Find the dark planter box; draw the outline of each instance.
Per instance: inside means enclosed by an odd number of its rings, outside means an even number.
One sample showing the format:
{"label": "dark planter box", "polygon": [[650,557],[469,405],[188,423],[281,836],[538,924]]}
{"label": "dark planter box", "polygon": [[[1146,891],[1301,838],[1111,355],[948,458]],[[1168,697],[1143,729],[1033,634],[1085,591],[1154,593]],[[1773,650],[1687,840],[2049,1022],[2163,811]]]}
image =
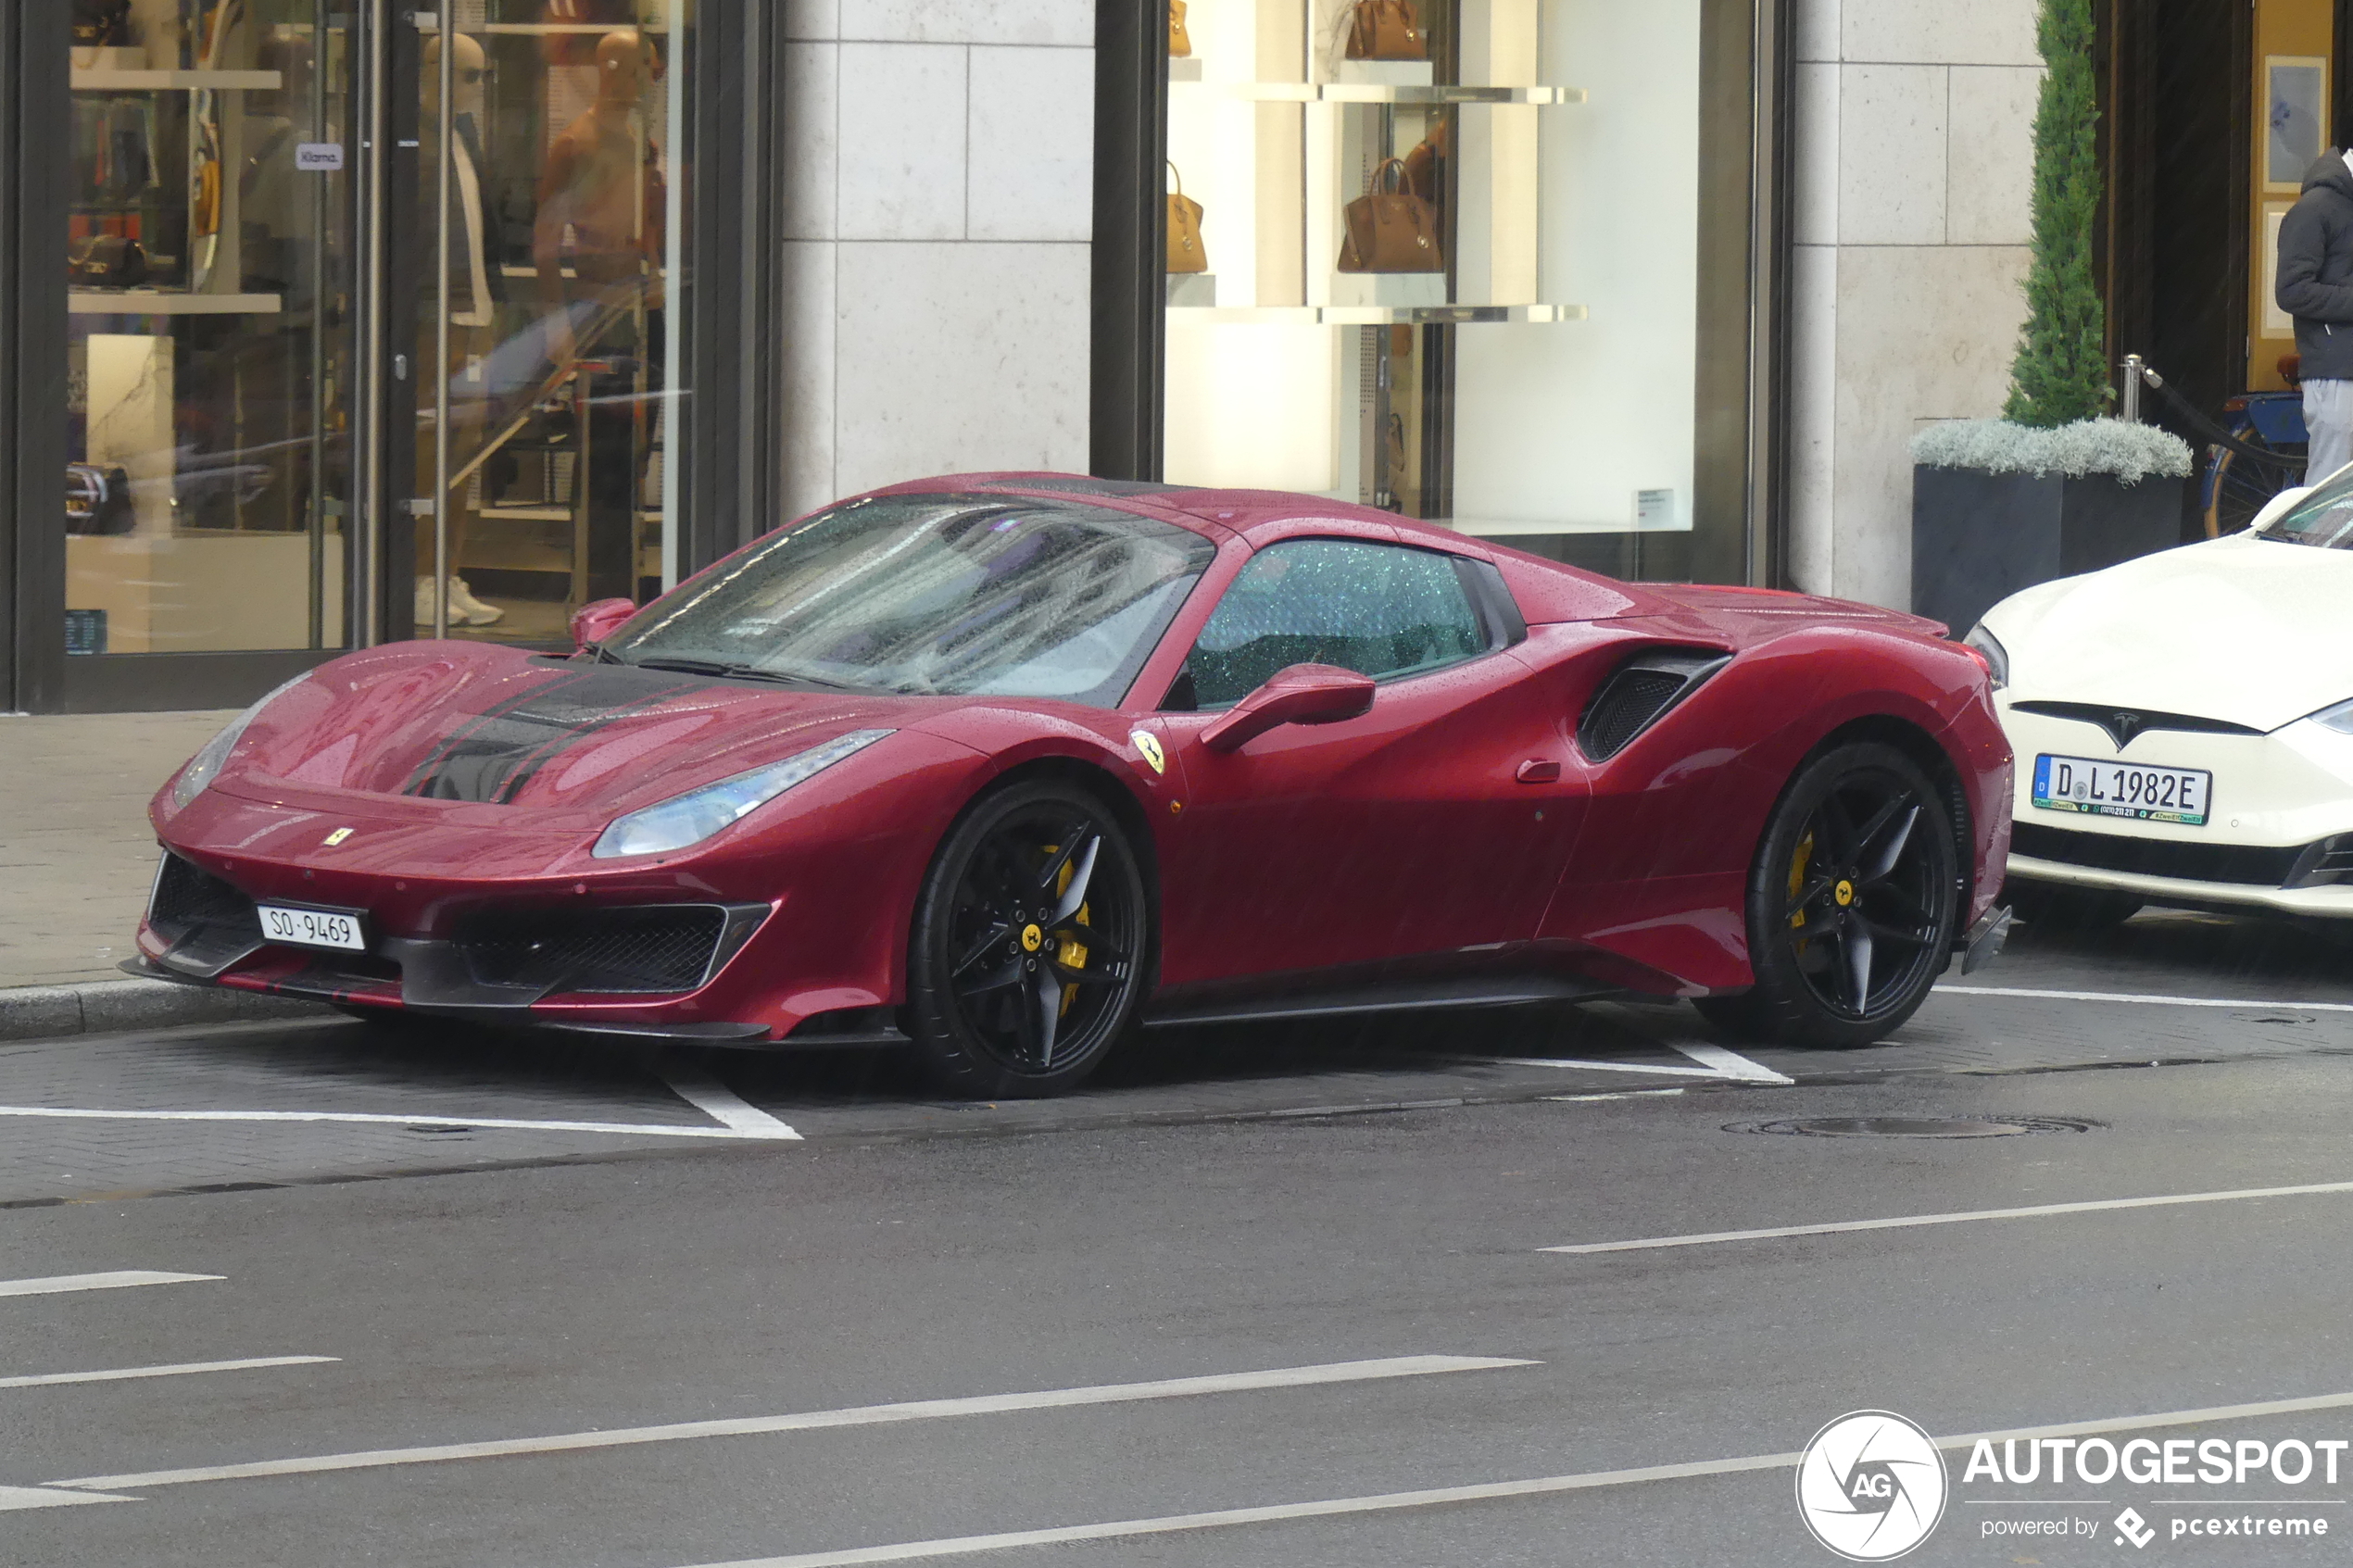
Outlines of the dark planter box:
{"label": "dark planter box", "polygon": [[1992,605],[2030,585],[2100,569],[2178,544],[2186,480],[2151,476],[2127,486],[2109,475],[2066,478],[1916,465],[1912,524],[1913,612],[1945,623],[1956,637],[1965,634]]}

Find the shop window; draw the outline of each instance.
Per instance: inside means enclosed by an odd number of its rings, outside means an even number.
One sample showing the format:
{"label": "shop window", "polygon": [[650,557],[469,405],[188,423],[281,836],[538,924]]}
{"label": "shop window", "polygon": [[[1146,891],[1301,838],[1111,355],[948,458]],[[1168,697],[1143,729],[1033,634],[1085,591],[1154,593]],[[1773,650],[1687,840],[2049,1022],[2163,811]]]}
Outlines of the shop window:
{"label": "shop window", "polygon": [[[1710,113],[1733,129],[1710,154],[1748,165],[1745,94],[1710,109],[1703,102],[1703,34],[1720,0],[1190,0],[1171,11],[1166,154],[1164,471],[1174,482],[1273,487],[1355,501],[1615,570],[1686,574],[1692,530],[1707,521],[1701,427],[1743,433],[1746,404],[1703,409],[1703,123]],[[1735,492],[1722,522],[1738,531],[1743,498]],[[1716,215],[1745,237],[1744,207]]]}

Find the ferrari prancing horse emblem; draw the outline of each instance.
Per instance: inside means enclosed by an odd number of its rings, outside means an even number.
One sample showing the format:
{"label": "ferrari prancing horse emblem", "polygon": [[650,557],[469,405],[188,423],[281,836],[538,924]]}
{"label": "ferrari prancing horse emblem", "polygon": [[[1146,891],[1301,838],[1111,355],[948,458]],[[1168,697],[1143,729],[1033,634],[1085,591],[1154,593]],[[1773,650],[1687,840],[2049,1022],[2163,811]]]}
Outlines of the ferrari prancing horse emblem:
{"label": "ferrari prancing horse emblem", "polygon": [[1132,733],[1129,739],[1156,775],[1165,772],[1165,756],[1162,746],[1157,737],[1149,732],[1139,730]]}
{"label": "ferrari prancing horse emblem", "polygon": [[333,847],[339,845],[350,837],[356,830],[346,825],[337,829],[325,837],[323,847]]}
{"label": "ferrari prancing horse emblem", "polygon": [[1043,943],[1044,937],[1040,927],[1035,924],[1029,924],[1021,933],[1021,945],[1026,951],[1033,953],[1038,951]]}

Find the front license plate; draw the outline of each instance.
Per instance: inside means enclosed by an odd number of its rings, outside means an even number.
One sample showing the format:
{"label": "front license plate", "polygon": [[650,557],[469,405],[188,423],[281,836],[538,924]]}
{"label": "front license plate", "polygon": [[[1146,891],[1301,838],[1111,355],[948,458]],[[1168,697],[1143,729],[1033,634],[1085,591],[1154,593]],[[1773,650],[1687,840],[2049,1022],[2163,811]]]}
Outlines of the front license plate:
{"label": "front license plate", "polygon": [[351,914],[286,907],[258,906],[258,909],[265,937],[271,942],[344,950],[366,951],[366,945],[359,920]]}
{"label": "front license plate", "polygon": [[2210,804],[2211,772],[2045,754],[2036,758],[2031,799],[2041,809],[2202,826],[2208,822]]}

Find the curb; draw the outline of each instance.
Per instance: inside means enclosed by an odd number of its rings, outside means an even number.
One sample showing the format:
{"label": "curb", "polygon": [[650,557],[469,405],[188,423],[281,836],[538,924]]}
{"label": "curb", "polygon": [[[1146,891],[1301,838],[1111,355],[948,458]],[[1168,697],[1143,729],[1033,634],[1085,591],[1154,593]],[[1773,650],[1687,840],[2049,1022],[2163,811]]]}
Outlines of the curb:
{"label": "curb", "polygon": [[211,1023],[298,1020],[327,1016],[331,1010],[319,1004],[259,993],[132,978],[53,985],[0,987],[0,1042],[52,1039],[70,1035]]}

